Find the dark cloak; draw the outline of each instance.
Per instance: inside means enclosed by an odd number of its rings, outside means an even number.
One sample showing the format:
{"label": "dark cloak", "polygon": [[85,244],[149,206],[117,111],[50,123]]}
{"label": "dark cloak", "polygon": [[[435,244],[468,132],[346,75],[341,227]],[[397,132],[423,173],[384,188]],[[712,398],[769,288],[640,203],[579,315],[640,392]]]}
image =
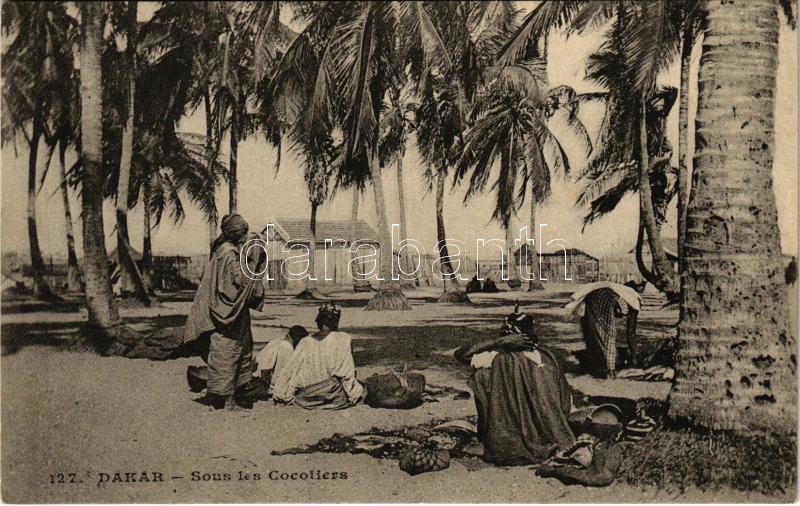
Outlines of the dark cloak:
{"label": "dark cloak", "polygon": [[491,368],[476,369],[468,382],[474,393],[478,417],[478,436],[484,446],[484,459],[499,465],[522,465],[539,463],[546,459],[557,449],[568,448],[576,440],[566,420],[571,406],[570,389],[551,352],[538,348],[542,358],[542,365],[538,365],[520,352],[501,352],[494,358]]}

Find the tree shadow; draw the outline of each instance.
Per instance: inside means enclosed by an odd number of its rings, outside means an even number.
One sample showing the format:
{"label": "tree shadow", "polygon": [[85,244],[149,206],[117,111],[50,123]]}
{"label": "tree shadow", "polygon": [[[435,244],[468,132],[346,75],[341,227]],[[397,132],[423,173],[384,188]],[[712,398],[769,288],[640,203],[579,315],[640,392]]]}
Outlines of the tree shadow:
{"label": "tree shadow", "polygon": [[82,322],[38,322],[36,323],[3,323],[0,327],[0,355],[5,356],[13,355],[23,348],[31,346],[46,346],[64,349],[70,347],[79,331]]}
{"label": "tree shadow", "polygon": [[4,297],[2,305],[2,311],[4,315],[13,314],[28,314],[38,312],[65,313],[76,313],[81,311],[84,306],[83,302],[78,300],[66,300],[55,303],[35,300],[30,297],[21,297],[10,300]]}

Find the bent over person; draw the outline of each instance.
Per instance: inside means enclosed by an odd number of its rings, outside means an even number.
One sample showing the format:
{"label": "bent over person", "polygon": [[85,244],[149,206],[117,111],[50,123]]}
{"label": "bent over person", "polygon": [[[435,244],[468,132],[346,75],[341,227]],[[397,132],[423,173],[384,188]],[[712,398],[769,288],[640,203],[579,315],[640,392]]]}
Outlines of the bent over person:
{"label": "bent over person", "polygon": [[[246,275],[240,261],[240,248],[251,238],[257,238],[256,234],[248,234],[248,224],[239,214],[230,214],[221,219],[221,236],[212,244],[210,261],[199,286],[188,317],[184,334],[184,344],[199,339],[201,351],[207,345],[207,353],[200,351],[208,365],[207,402],[216,409],[233,409],[237,407],[235,396],[237,388],[247,385],[253,378],[252,341],[250,308],[261,310],[264,294],[262,283]],[[260,272],[266,257],[259,248],[250,248],[248,262],[251,272]]]}
{"label": "bent over person", "polygon": [[636,328],[641,302],[638,285],[634,282],[629,282],[624,285],[610,282],[597,282],[587,285],[570,297],[574,300],[566,306],[578,311],[583,303],[583,314],[581,318],[581,329],[587,352],[587,364],[591,373],[611,379],[616,377],[618,357],[617,318],[625,317],[626,323],[625,335],[631,366],[637,367],[636,350]]}
{"label": "bent over person", "polygon": [[537,464],[545,460],[558,450],[569,448],[576,440],[566,418],[572,407],[571,391],[553,355],[534,340],[533,316],[520,313],[516,310],[502,323],[500,337],[461,347],[454,354],[458,360],[471,366],[473,371],[468,383],[473,392],[478,416],[478,437],[484,447],[484,460],[500,465],[514,465]]}

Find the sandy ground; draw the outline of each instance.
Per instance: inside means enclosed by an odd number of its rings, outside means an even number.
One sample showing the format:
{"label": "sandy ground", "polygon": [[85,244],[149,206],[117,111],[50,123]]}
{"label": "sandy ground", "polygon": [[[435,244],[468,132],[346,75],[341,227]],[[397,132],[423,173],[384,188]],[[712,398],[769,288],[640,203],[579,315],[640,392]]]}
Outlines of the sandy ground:
{"label": "sandy ground", "polygon": [[[269,452],[313,442],[336,433],[350,434],[375,427],[391,428],[474,414],[473,400],[428,403],[411,411],[376,410],[363,406],[336,412],[310,411],[263,402],[244,413],[209,412],[188,389],[185,378],[186,367],[203,363],[198,357],[161,362],[112,358],[63,350],[85,315],[81,312],[14,311],[14,306],[4,302],[2,328],[2,499],[6,502],[422,502],[558,502],[774,501],[782,499],[745,493],[689,491],[682,495],[634,488],[618,483],[604,489],[566,486],[555,480],[536,477],[531,469],[482,466],[472,472],[456,461],[445,471],[411,477],[400,470],[394,460],[374,459],[366,455],[328,454],[273,456]],[[578,325],[558,311],[568,294],[551,287],[547,292],[477,295],[473,307],[433,304],[434,292],[414,292],[413,311],[389,313],[364,312],[362,307],[368,296],[343,295],[342,329],[353,335],[354,354],[360,377],[407,364],[414,369],[424,369],[429,383],[466,388],[467,371],[453,360],[451,350],[464,342],[492,335],[515,297],[520,299],[524,310],[535,312],[542,341],[557,350],[573,385],[588,381],[580,376],[570,352],[581,348]],[[292,323],[312,327],[316,304],[271,296],[262,314],[255,314],[254,335],[258,344],[281,337]],[[181,324],[189,305],[182,296],[164,300],[160,309],[124,310],[125,320],[142,330]],[[643,312],[640,330],[645,338],[664,334],[676,317],[674,310]],[[131,473],[139,480],[144,472],[150,482],[126,483],[102,482],[116,473]],[[612,388],[631,393],[630,381]],[[75,483],[59,483],[59,472]],[[153,482],[159,472],[164,482]]]}

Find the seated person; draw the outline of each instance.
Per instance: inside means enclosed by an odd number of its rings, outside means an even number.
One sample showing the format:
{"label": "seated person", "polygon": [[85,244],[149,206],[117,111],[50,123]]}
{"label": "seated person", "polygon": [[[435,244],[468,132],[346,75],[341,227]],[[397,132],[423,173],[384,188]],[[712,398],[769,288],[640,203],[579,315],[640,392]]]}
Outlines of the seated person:
{"label": "seated person", "polygon": [[470,294],[473,293],[481,293],[482,289],[481,283],[476,274],[468,283],[466,286],[466,293]]}
{"label": "seated person", "polygon": [[341,312],[334,307],[328,308],[326,304],[319,311],[316,321],[319,331],[300,340],[288,361],[273,381],[273,399],[277,402],[296,405],[308,409],[340,409],[352,406],[362,401],[366,393],[364,386],[357,380],[351,348],[351,339],[347,333],[337,331]]}
{"label": "seated person", "polygon": [[599,282],[588,285],[572,296],[573,300],[567,307],[583,304],[583,314],[581,318],[581,329],[586,348],[586,365],[592,374],[611,379],[616,378],[617,362],[617,319],[624,317],[626,321],[626,339],[631,367],[638,367],[635,344],[636,328],[640,304],[639,293],[643,287],[630,280],[624,285],[608,282]]}
{"label": "seated person", "polygon": [[284,338],[271,341],[258,353],[256,360],[263,379],[269,378],[269,393],[272,394],[272,380],[279,375],[283,367],[289,360],[295,348],[301,339],[308,336],[308,332],[303,326],[295,325],[290,328],[287,334]]}
{"label": "seated person", "polygon": [[569,448],[576,440],[568,424],[567,417],[572,405],[570,389],[553,355],[536,343],[533,333],[533,316],[518,313],[518,307],[505,321],[500,330],[501,337],[462,347],[454,353],[458,360],[473,367],[473,373],[468,382],[473,392],[478,414],[478,436],[484,447],[484,460],[500,465],[515,465],[536,464],[545,460],[559,449]]}

